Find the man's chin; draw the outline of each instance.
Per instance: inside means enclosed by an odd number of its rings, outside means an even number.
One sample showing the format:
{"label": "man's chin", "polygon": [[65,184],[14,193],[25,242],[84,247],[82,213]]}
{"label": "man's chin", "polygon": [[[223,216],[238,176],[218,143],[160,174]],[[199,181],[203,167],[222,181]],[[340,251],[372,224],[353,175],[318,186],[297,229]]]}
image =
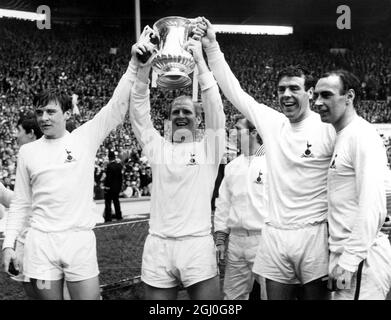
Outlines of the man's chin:
{"label": "man's chin", "polygon": [[304,117],[303,113],[298,112],[298,110],[293,110],[295,111],[284,111],[284,115],[293,123],[301,121]]}
{"label": "man's chin", "polygon": [[290,120],[294,120],[295,118],[295,113],[291,112],[286,112],[285,110],[284,115]]}
{"label": "man's chin", "polygon": [[176,126],[174,125],[172,129],[174,134],[176,132],[184,133],[188,133],[189,132],[191,133],[195,130],[192,130],[192,128],[188,126]]}
{"label": "man's chin", "polygon": [[181,127],[173,126],[172,136],[174,141],[188,141],[193,140],[193,132],[188,126],[184,127]]}
{"label": "man's chin", "polygon": [[43,132],[44,137],[47,139],[55,139],[57,137],[56,134],[53,133],[48,130],[47,130]]}

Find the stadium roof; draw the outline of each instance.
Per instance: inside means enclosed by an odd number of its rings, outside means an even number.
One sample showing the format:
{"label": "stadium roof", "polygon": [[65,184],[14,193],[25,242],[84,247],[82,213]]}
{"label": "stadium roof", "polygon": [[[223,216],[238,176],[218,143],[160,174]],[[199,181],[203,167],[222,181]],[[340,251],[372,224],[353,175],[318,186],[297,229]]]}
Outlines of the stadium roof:
{"label": "stadium roof", "polygon": [[[241,0],[140,0],[142,24],[152,23],[162,17],[173,15],[188,17],[193,17],[201,15],[208,17],[213,23],[258,24],[271,24],[294,25],[311,23],[326,24],[335,24],[337,17],[336,8],[342,4],[350,6],[352,14],[352,23],[373,23],[391,18],[391,0],[379,0],[373,1],[363,0]],[[0,8],[33,11],[41,4],[47,4],[51,9],[53,19],[103,19],[123,21],[134,18],[134,0],[48,0],[44,2],[40,0],[0,0]]]}

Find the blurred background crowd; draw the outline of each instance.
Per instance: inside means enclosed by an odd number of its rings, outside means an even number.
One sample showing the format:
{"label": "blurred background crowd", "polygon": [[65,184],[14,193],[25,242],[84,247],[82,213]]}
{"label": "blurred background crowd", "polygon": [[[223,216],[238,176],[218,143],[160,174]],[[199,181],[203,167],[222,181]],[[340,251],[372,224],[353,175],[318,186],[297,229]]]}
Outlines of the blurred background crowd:
{"label": "blurred background crowd", "polygon": [[[16,125],[20,115],[32,109],[33,95],[44,89],[57,88],[67,92],[74,99],[74,113],[67,129],[72,130],[92,118],[109,100],[121,76],[125,72],[130,56],[130,48],[134,41],[126,30],[105,28],[96,25],[58,26],[52,30],[39,30],[27,22],[2,19],[0,25],[0,181],[8,188],[13,189],[14,185],[18,146],[16,140]],[[341,67],[353,71],[361,80],[360,102],[357,108],[360,115],[372,123],[390,123],[391,116],[391,38],[375,32],[345,33],[320,32],[300,33],[288,36],[266,36],[219,34],[218,39],[229,65],[245,90],[258,101],[278,109],[278,102],[276,98],[276,78],[278,70],[290,64],[301,64],[318,76],[324,71]],[[109,149],[115,152],[117,161],[123,165],[123,184],[121,196],[126,198],[149,196],[152,179],[151,168],[135,138],[129,120],[127,120],[108,136],[97,152],[95,166],[95,183],[94,194],[96,199],[103,199],[103,184]],[[182,93],[191,94],[191,87],[179,92],[151,88],[151,112],[155,128],[163,134],[167,117],[167,107],[175,96]],[[236,109],[223,97],[224,108],[227,115],[227,130],[232,127]],[[390,138],[383,136],[385,145],[390,148]],[[391,156],[391,148],[387,153]]]}

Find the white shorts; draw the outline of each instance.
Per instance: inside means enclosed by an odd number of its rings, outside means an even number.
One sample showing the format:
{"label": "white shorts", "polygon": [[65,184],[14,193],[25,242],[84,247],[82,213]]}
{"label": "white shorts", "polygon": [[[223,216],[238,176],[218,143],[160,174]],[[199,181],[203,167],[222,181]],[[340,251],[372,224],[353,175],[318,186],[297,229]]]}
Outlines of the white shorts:
{"label": "white shorts", "polygon": [[[368,253],[367,258],[364,262],[362,270],[360,290],[358,300],[385,300],[386,297],[390,289],[391,281],[391,247],[387,235],[381,235],[370,249]],[[332,300],[354,300],[357,287],[357,271],[353,276],[350,286],[350,289],[339,290],[332,293]],[[338,262],[340,254],[332,253],[330,255],[330,260],[329,271],[330,273]]]}
{"label": "white shorts", "polygon": [[263,229],[262,239],[254,263],[253,272],[260,275],[265,278],[284,284],[305,284],[328,275],[328,263],[329,259],[328,240],[328,230],[327,223],[320,223],[322,224],[309,225],[299,229],[280,229],[267,225]]}
{"label": "white shorts", "polygon": [[262,280],[252,272],[252,270],[255,258],[261,239],[261,231],[231,230],[227,253],[227,259],[225,267],[224,283],[223,288],[224,296],[224,300],[248,300],[249,295],[252,290],[255,278],[260,283],[261,287],[261,298],[266,300],[266,295],[265,286]]}
{"label": "white shorts", "polygon": [[26,238],[23,264],[24,268],[23,274],[30,278],[51,281],[59,280],[65,278],[66,281],[80,281],[89,279],[98,276],[99,272],[96,251],[96,239],[93,230],[81,231],[70,231],[47,233],[31,228]]}
{"label": "white shorts", "polygon": [[214,277],[218,275],[217,258],[217,252],[212,235],[201,237],[188,237],[173,239],[165,239],[152,235],[148,235],[144,247],[142,262],[142,271],[141,280],[151,286],[159,288],[172,288],[178,286],[181,282],[185,288],[197,283]]}

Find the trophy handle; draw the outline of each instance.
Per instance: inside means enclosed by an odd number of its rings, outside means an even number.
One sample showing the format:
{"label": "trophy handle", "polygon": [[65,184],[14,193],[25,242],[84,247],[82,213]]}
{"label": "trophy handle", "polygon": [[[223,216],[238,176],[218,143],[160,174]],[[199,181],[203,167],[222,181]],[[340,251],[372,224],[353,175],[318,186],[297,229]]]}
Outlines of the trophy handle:
{"label": "trophy handle", "polygon": [[158,33],[154,33],[153,35],[151,32],[150,37],[150,42],[156,46],[157,47],[159,46],[160,42],[160,38]]}
{"label": "trophy handle", "polygon": [[188,39],[191,38],[198,41],[201,40],[201,37],[197,35],[195,35],[194,30],[195,29],[196,29],[199,24],[204,24],[204,22],[199,18],[192,18],[194,19],[189,19],[190,21],[190,25]]}

